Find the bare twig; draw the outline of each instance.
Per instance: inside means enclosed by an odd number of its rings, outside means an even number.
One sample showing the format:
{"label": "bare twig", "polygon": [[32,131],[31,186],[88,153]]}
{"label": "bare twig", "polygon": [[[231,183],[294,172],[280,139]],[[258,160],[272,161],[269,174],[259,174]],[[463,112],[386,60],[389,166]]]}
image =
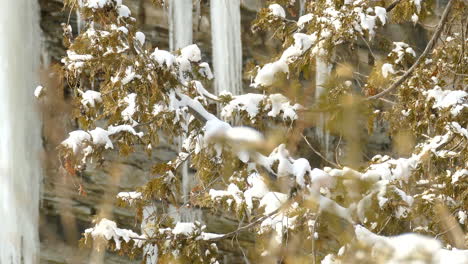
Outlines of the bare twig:
{"label": "bare twig", "polygon": [[396,0],[390,4],[386,9],[386,11],[387,13],[392,11],[401,1],[402,0]]}
{"label": "bare twig", "polygon": [[445,9],[441,18],[433,35],[422,54],[419,57],[415,63],[407,70],[403,76],[402,76],[388,88],[381,92],[373,96],[366,98],[368,100],[376,99],[381,97],[396,89],[397,88],[410,77],[415,70],[422,62],[425,57],[432,51],[436,44],[437,40],[441,34],[448,17],[448,15],[455,0],[450,0]]}
{"label": "bare twig", "polygon": [[306,143],[313,152],[325,161],[330,164],[338,168],[340,168],[340,166],[334,162],[331,161],[326,158],[318,151],[314,148],[303,134],[301,134]]}

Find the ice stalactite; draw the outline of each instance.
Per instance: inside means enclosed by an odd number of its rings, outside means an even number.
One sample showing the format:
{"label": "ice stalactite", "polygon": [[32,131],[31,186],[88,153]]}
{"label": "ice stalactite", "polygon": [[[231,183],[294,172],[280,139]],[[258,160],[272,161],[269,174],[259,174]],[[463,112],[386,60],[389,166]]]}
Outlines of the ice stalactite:
{"label": "ice stalactite", "polygon": [[[324,94],[325,90],[324,86],[330,74],[331,69],[331,65],[322,58],[320,56],[316,56],[316,82],[315,97],[317,101]],[[326,128],[326,114],[320,114],[318,122],[316,126],[316,134],[321,150],[326,158],[330,158],[331,154],[330,149],[330,135]]]}
{"label": "ice stalactite", "polygon": [[193,31],[192,27],[193,23],[193,16],[192,18],[193,7],[192,0],[169,0],[169,34],[170,50],[176,50],[182,48],[193,43]]}
{"label": "ice stalactite", "polygon": [[40,153],[41,149],[41,138],[39,116],[34,99],[34,91],[37,84],[37,76],[40,54],[40,47],[39,10],[37,1],[25,0],[10,1],[0,9],[0,64],[0,118],[1,122],[0,129],[0,217],[2,221],[0,228],[0,263],[9,264],[34,264],[39,262],[39,247],[38,230],[41,178]]}
{"label": "ice stalactite", "polygon": [[305,9],[306,1],[308,0],[299,0],[299,14],[300,16],[304,15],[306,10]]}
{"label": "ice stalactite", "polygon": [[[316,56],[316,84],[315,97],[317,101],[324,94],[325,90],[323,86],[326,82],[330,74],[331,68],[329,64],[324,59],[319,56]],[[332,154],[330,150],[330,136],[329,132],[325,129],[326,123],[326,115],[321,114],[319,118],[318,122],[316,126],[316,136],[321,149],[325,157],[329,158]],[[306,6],[307,0],[299,0],[299,15],[302,16],[306,13]]]}
{"label": "ice stalactite", "polygon": [[211,0],[211,28],[212,38],[213,60],[215,83],[215,90],[216,94],[226,91],[236,95],[241,94],[242,90],[242,53],[241,30],[240,5],[240,0]]}
{"label": "ice stalactite", "polygon": [[[192,0],[171,0],[169,3],[169,22],[170,32],[169,37],[170,49],[173,51],[187,46],[193,44],[193,5]],[[191,210],[184,207],[177,209],[174,207],[169,208],[170,214],[174,219],[175,221],[190,222],[201,219],[201,211]],[[184,204],[189,202],[190,191],[194,184],[193,179],[194,175],[189,173],[188,162],[184,162],[181,166],[182,182],[182,200]],[[181,136],[179,139],[179,151],[182,151],[182,145],[185,137]]]}

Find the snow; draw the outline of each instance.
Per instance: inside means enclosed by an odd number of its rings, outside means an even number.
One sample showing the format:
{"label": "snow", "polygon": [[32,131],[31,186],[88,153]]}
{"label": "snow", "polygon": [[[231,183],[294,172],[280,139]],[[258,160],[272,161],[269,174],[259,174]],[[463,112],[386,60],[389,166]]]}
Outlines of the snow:
{"label": "snow", "polygon": [[226,138],[230,139],[231,140],[236,144],[243,143],[256,144],[258,145],[264,142],[264,138],[262,134],[256,130],[252,128],[243,126],[238,126],[240,127],[233,127],[227,130],[225,133]]}
{"label": "snow", "polygon": [[275,118],[281,115],[283,120],[295,120],[298,118],[297,111],[303,107],[298,104],[291,105],[291,104],[287,98],[280,94],[276,94],[266,95],[249,93],[241,95],[235,97],[221,109],[221,116],[225,119],[232,119],[234,112],[238,113],[245,111],[253,123],[258,114],[262,110],[260,107],[262,102],[264,107],[263,110],[270,110],[267,115]]}
{"label": "snow", "polygon": [[129,83],[134,80],[135,77],[137,77],[136,73],[133,68],[133,66],[128,66],[125,71],[125,75],[123,79],[121,81],[122,85],[125,85]]}
{"label": "snow", "polygon": [[263,197],[260,202],[260,207],[264,207],[264,215],[268,215],[279,209],[288,199],[288,196],[285,194],[277,192],[267,192]]}
{"label": "snow", "polygon": [[207,97],[210,98],[214,96],[205,89],[203,85],[200,81],[191,81],[191,83],[195,88],[198,94],[203,97]]}
{"label": "snow", "polygon": [[118,28],[117,29],[125,34],[128,34],[128,30],[125,26],[121,26]]}
{"label": "snow", "polygon": [[179,107],[183,107],[185,106],[189,107],[194,111],[196,112],[206,120],[208,121],[211,120],[217,120],[221,122],[217,117],[207,111],[206,110],[201,103],[195,100],[194,100],[186,95],[185,94],[177,93],[181,100],[179,101],[174,98],[175,100],[173,101],[177,101],[175,106]]}
{"label": "snow", "polygon": [[[354,10],[358,15],[360,20],[359,25],[360,23],[361,28],[368,31],[369,33],[369,37],[371,38],[375,35],[376,19],[378,18],[383,26],[384,25],[386,24],[386,9],[382,7],[376,6],[374,9],[370,8],[367,9],[367,12],[364,12],[361,7],[355,7]],[[377,15],[372,15],[368,14],[369,12],[373,12]],[[361,32],[361,29],[357,30]]]}
{"label": "snow", "polygon": [[281,113],[283,113],[283,120],[296,120],[298,117],[296,111],[302,108],[299,104],[291,105],[289,101],[286,97],[281,94],[272,94],[269,96],[271,107],[271,111],[269,111],[267,115],[272,117],[276,117]]}
{"label": "snow", "polygon": [[34,91],[34,95],[37,99],[38,98],[42,95],[44,87],[43,89],[43,86],[40,85],[36,87]]}
{"label": "snow", "polygon": [[320,169],[316,168],[314,168],[314,169],[310,171],[310,176],[312,184],[311,185],[311,189],[317,191],[321,189],[319,188],[326,187],[332,187],[335,183],[335,181],[333,177],[328,173]]}
{"label": "snow", "polygon": [[133,120],[133,116],[137,110],[136,101],[136,97],[137,97],[136,93],[130,93],[132,94],[128,94],[123,100],[124,101],[122,102],[128,106],[121,112],[121,115],[124,121],[131,121],[133,122],[133,126],[134,125],[138,124]]}
{"label": "snow", "polygon": [[85,7],[95,9],[103,8],[108,5],[110,5],[115,1],[111,0],[82,0],[77,2],[82,6],[80,7]]}
{"label": "snow", "polygon": [[221,113],[221,117],[228,119],[232,118],[233,111],[246,111],[248,115],[251,119],[255,118],[259,112],[259,105],[265,98],[265,96],[261,94],[256,94],[249,93],[241,95],[235,96],[233,100],[230,101],[227,105],[222,108]]}
{"label": "snow", "polygon": [[389,76],[389,72],[391,74],[395,74],[395,71],[392,64],[386,63],[382,65],[382,74],[384,78],[387,78]]}
{"label": "snow", "polygon": [[321,262],[321,264],[337,264],[335,257],[331,254],[327,254],[329,255],[326,255],[324,259]]}
{"label": "snow", "polygon": [[270,12],[270,14],[283,18],[287,17],[286,16],[285,11],[279,4],[270,4],[268,8]]}
{"label": "snow", "polygon": [[299,29],[302,29],[305,25],[306,24],[310,22],[313,18],[313,14],[309,13],[309,14],[304,15],[300,17],[299,18],[297,22],[297,25]]}
{"label": "snow", "polygon": [[347,208],[341,206],[334,201],[327,197],[320,195],[318,197],[319,207],[321,211],[325,211],[331,213],[340,217],[347,220],[351,223],[353,222],[351,217],[350,212]]}
{"label": "snow", "polygon": [[212,140],[212,139],[224,137],[226,133],[231,127],[229,124],[218,119],[212,119],[207,121],[204,127],[205,132],[204,139],[208,142]]}
{"label": "snow", "polygon": [[405,54],[408,54],[412,56],[412,57],[416,57],[416,54],[414,50],[407,44],[403,42],[393,42],[393,43],[395,46],[393,50],[392,49],[392,53],[396,54],[397,58],[395,61],[396,65],[397,64],[401,63],[403,59]]}
{"label": "snow", "polygon": [[69,50],[67,50],[67,57],[72,61],[85,61],[90,60],[94,57],[92,55],[86,54],[78,54],[73,51]]}
{"label": "snow", "polygon": [[117,10],[119,17],[121,17],[126,18],[131,16],[131,12],[129,8],[128,7],[124,5],[120,5],[117,9]]}
{"label": "snow", "polygon": [[386,18],[387,14],[386,9],[382,7],[377,6],[374,8],[376,16],[379,18],[383,25],[387,24],[386,23]]}
{"label": "snow", "polygon": [[[260,234],[271,229],[275,231],[276,235],[274,237],[275,242],[279,245],[281,244],[284,232],[288,229],[294,228],[296,217],[288,217],[282,212],[278,212],[263,220],[260,226]],[[264,215],[269,215],[280,209],[282,205],[286,203],[288,199],[288,195],[282,193],[276,192],[267,192],[260,201],[260,208],[264,207]]]}
{"label": "snow", "polygon": [[191,223],[177,222],[175,226],[172,230],[172,233],[175,235],[183,235],[187,236],[193,233],[195,229],[196,228],[194,223]]}
{"label": "snow", "polygon": [[116,222],[112,221],[105,218],[102,218],[98,224],[94,227],[85,230],[85,235],[91,235],[93,239],[102,238],[106,240],[113,240],[115,244],[116,249],[119,250],[121,249],[121,244],[123,241],[127,243],[133,240],[136,245],[141,245],[139,238],[145,238],[139,235],[131,230],[118,228]]}
{"label": "snow", "polygon": [[244,193],[245,202],[247,206],[247,209],[251,212],[253,208],[253,199],[260,199],[264,197],[268,192],[268,188],[261,176],[257,173],[253,173],[248,176],[247,181],[249,187]]}
{"label": "snow", "polygon": [[200,70],[199,68],[199,72],[201,75],[209,80],[212,80],[214,76],[208,63],[204,62],[203,62],[199,64]]}
{"label": "snow", "polygon": [[109,134],[112,135],[122,132],[127,132],[133,135],[137,136],[141,138],[144,134],[143,132],[139,132],[137,133],[133,127],[129,125],[119,125],[115,126],[109,126],[108,129]]}
{"label": "snow", "polygon": [[211,142],[216,140],[225,139],[229,140],[229,143],[238,151],[242,151],[242,148],[246,149],[245,148],[251,145],[257,145],[262,144],[264,140],[263,135],[256,130],[252,128],[243,126],[237,127],[232,127],[227,123],[220,120],[216,118],[214,118],[207,121],[204,127],[205,134],[204,137],[205,142]]}
{"label": "snow", "polygon": [[293,174],[295,175],[296,179],[296,181],[300,186],[305,187],[305,175],[309,173],[311,169],[311,167],[309,163],[306,159],[302,158],[295,160],[293,164]]}
{"label": "snow", "polygon": [[[280,209],[283,204],[288,200],[288,196],[286,194],[274,192],[267,192],[260,202],[260,206],[265,208],[264,215],[275,213],[264,220],[260,225],[260,229],[259,233],[261,234],[266,231],[272,230],[276,233],[273,237],[277,245],[281,245],[285,231],[289,229],[293,229],[296,221],[297,216],[291,217],[286,216],[287,211],[274,213],[275,211]],[[297,203],[294,203],[292,207],[297,207]]]}
{"label": "snow", "polygon": [[80,150],[84,148],[84,145],[86,141],[91,141],[91,135],[85,131],[81,130],[77,130],[69,133],[69,137],[60,144],[68,148],[72,149],[73,153],[77,154]]}
{"label": "snow", "polygon": [[209,194],[212,200],[218,200],[228,196],[228,197],[232,197],[236,203],[237,207],[241,207],[243,199],[241,198],[240,194],[242,194],[242,193],[238,187],[238,186],[232,183],[228,186],[227,190],[218,190],[210,189]]}
{"label": "snow", "polygon": [[360,23],[361,27],[369,32],[369,34],[371,37],[375,35],[375,33],[374,29],[376,24],[375,19],[376,21],[376,16],[368,15],[363,12],[360,12],[359,15],[360,19]]}
{"label": "snow", "polygon": [[362,175],[362,179],[381,180],[389,180],[387,181],[396,180],[401,180],[408,181],[412,170],[415,169],[419,161],[418,157],[414,156],[408,159],[400,158],[395,160],[391,159],[383,162],[370,165],[367,171]]}
{"label": "snow", "polygon": [[317,38],[316,34],[307,35],[307,34],[300,33],[296,33],[293,35],[294,41],[295,39],[294,44],[286,49],[283,53],[280,60],[285,62],[287,63],[291,63],[293,62],[307,50],[308,50],[317,39]]}
{"label": "snow", "polygon": [[457,183],[460,179],[465,178],[467,175],[468,177],[468,169],[460,169],[462,170],[457,170],[452,176],[452,178],[451,183],[453,184]]}
{"label": "snow", "polygon": [[465,211],[461,210],[460,210],[457,215],[459,220],[459,223],[462,225],[464,225],[467,218],[467,215]]}
{"label": "snow", "polygon": [[181,49],[181,57],[182,57],[192,62],[199,62],[201,59],[201,54],[200,50],[196,44],[191,44],[193,45],[190,45]]}
{"label": "snow", "polygon": [[83,150],[84,150],[86,143],[95,145],[100,146],[104,145],[105,149],[113,149],[113,145],[111,140],[110,140],[109,136],[122,132],[127,132],[139,137],[143,137],[143,132],[137,133],[132,126],[128,125],[119,125],[117,126],[109,126],[107,130],[98,127],[93,130],[87,132],[82,130],[78,130],[70,132],[68,138],[61,143],[61,145],[67,148],[72,149],[75,154]]}
{"label": "snow", "polygon": [[118,198],[126,202],[131,205],[137,200],[143,199],[142,198],[142,193],[138,192],[121,192],[117,194],[117,198]]}
{"label": "snow", "polygon": [[96,129],[89,131],[90,136],[91,134],[92,139],[92,143],[95,145],[104,145],[105,147],[105,149],[113,149],[113,144],[109,137],[109,135],[110,135],[108,131],[103,129],[99,127],[96,128]]}
{"label": "snow", "polygon": [[170,68],[174,65],[175,60],[175,56],[171,53],[165,50],[159,50],[157,47],[152,54],[149,56],[159,64],[159,66],[164,66],[164,65]]}
{"label": "snow", "polygon": [[86,108],[84,109],[88,109],[88,107],[94,108],[95,107],[97,103],[101,103],[102,101],[101,93],[96,91],[90,90],[83,92],[80,90],[77,91],[81,94],[82,99],[81,102],[81,104]]}
{"label": "snow", "polygon": [[437,240],[417,234],[409,233],[391,237],[380,236],[373,233],[364,227],[356,224],[355,229],[356,237],[358,241],[373,248],[374,257],[377,257],[378,252],[386,252],[391,253],[386,256],[383,263],[405,263],[409,260],[413,263],[425,263],[427,259],[431,259],[433,263],[445,264],[452,263],[460,264],[468,262],[468,250],[459,250],[455,249],[451,250],[442,249],[441,243]]}
{"label": "snow", "polygon": [[[468,139],[468,130],[466,128],[462,128],[460,124],[456,122],[451,122],[451,127],[455,133],[459,134],[463,136],[467,139]],[[453,111],[452,109],[452,113],[453,115]]]}
{"label": "snow", "polygon": [[[197,227],[198,226],[194,223],[200,224],[196,221],[195,223],[189,222],[177,222],[175,226],[171,231],[172,234],[176,236],[181,235],[186,236],[190,236],[196,233]],[[212,233],[202,232],[194,239],[199,240],[207,240],[205,241],[217,239],[223,236],[223,234],[218,234]],[[203,230],[207,227],[204,224],[202,227],[201,225],[201,230]]]}
{"label": "snow", "polygon": [[288,65],[285,61],[281,60],[277,60],[279,61],[272,62],[265,65],[259,70],[256,76],[252,85],[255,88],[261,85],[262,86],[271,86],[275,81],[275,75],[278,73],[284,73],[288,74],[289,73],[289,69]]}
{"label": "snow", "polygon": [[416,8],[418,14],[419,13],[421,12],[421,0],[412,0],[412,1]]}
{"label": "snow", "polygon": [[423,93],[427,96],[427,101],[434,100],[432,108],[442,110],[448,109],[453,116],[457,116],[462,110],[464,108],[468,107],[468,93],[464,91],[460,90],[442,90],[438,85],[433,89],[429,90]]}
{"label": "snow", "polygon": [[135,33],[135,38],[140,44],[142,46],[144,45],[145,41],[146,38],[144,33],[139,31]]}
{"label": "snow", "polygon": [[223,236],[222,234],[218,234],[212,233],[202,232],[199,238],[202,240],[212,240],[217,239]]}

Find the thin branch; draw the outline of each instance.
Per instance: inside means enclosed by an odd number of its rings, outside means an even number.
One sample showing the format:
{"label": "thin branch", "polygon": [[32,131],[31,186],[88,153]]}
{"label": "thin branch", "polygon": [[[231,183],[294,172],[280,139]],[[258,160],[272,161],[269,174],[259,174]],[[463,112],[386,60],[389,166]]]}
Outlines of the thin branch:
{"label": "thin branch", "polygon": [[388,88],[381,92],[373,96],[366,98],[366,100],[370,100],[379,98],[398,88],[398,87],[410,77],[415,70],[422,62],[425,57],[432,51],[436,44],[437,40],[441,34],[447,20],[449,12],[453,6],[454,0],[450,0],[446,7],[444,11],[441,19],[431,39],[427,45],[425,49],[414,64],[407,70],[403,76],[402,76]]}
{"label": "thin branch", "polygon": [[384,102],[392,105],[396,105],[396,103],[392,101],[388,100],[384,98],[380,98],[378,99]]}
{"label": "thin branch", "polygon": [[392,11],[401,1],[402,0],[396,0],[390,4],[386,9],[387,14],[388,13]]}
{"label": "thin branch", "polygon": [[342,135],[340,135],[339,140],[336,146],[335,151],[335,162],[338,164],[340,168],[343,167],[340,163],[339,160],[338,156],[339,150],[340,145],[342,140]]}
{"label": "thin branch", "polygon": [[248,229],[257,225],[264,221],[266,219],[278,213],[279,213],[282,208],[278,208],[278,209],[270,213],[259,218],[254,221],[231,232],[225,234],[221,236],[211,239],[209,240],[211,241],[215,240],[220,240],[236,235],[242,231]]}
{"label": "thin branch", "polygon": [[318,151],[314,148],[303,134],[301,134],[306,143],[313,152],[325,161],[330,164],[338,168],[340,168],[340,166],[334,162],[331,161],[326,158]]}

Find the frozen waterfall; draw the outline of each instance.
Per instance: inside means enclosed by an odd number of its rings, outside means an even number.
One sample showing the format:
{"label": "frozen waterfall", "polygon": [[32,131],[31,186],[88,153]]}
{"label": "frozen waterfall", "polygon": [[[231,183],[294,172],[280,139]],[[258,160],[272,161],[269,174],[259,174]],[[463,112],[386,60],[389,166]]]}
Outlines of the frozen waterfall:
{"label": "frozen waterfall", "polygon": [[240,94],[242,91],[242,53],[241,30],[240,5],[240,0],[211,0],[211,24],[213,55],[213,61],[215,81],[215,92],[218,94],[223,91],[227,91],[233,94]]}
{"label": "frozen waterfall", "polygon": [[39,11],[37,1],[27,0],[6,1],[0,10],[0,60],[0,126],[0,217],[2,221],[0,228],[0,264],[32,264],[39,263],[39,249],[38,228],[40,185],[41,173],[39,157],[41,146],[40,126],[38,119],[38,112],[35,106],[33,94],[36,82],[36,73],[38,69],[40,40],[39,27]]}

